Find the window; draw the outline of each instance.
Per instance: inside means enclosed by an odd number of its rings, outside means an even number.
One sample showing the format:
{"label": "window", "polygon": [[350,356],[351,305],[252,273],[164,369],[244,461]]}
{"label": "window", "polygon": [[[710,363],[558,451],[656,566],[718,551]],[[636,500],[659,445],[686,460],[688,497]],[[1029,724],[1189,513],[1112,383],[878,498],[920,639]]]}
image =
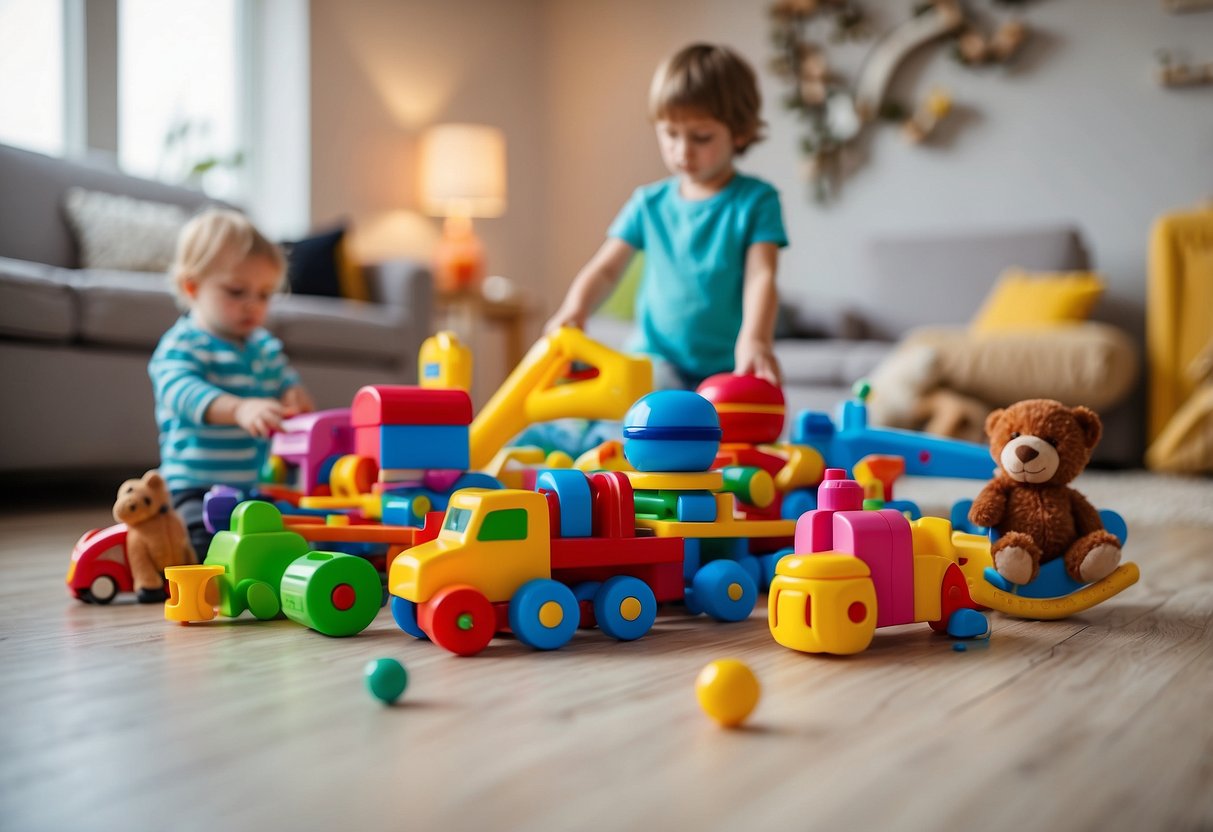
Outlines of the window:
{"label": "window", "polygon": [[0,142],[50,154],[62,154],[65,146],[64,27],[62,3],[43,0],[0,0]]}
{"label": "window", "polygon": [[239,67],[239,0],[121,0],[119,10],[118,65],[119,135],[119,163],[124,170],[135,175],[202,187],[213,196],[237,200],[244,194],[240,91],[237,81]]}
{"label": "window", "polygon": [[496,541],[525,540],[527,536],[527,513],[523,508],[497,510],[489,514],[484,520],[477,538],[480,541]]}
{"label": "window", "polygon": [[471,510],[464,508],[457,508],[453,507],[448,509],[446,519],[442,529],[446,530],[461,533],[465,531],[471,516]]}

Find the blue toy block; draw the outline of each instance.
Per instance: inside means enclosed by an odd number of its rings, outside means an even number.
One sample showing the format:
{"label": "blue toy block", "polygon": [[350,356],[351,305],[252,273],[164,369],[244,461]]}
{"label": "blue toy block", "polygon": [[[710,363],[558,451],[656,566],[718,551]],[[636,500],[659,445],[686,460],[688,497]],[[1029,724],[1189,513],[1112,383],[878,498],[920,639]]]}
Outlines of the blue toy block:
{"label": "blue toy block", "polygon": [[433,469],[466,470],[469,466],[469,427],[464,425],[380,425],[379,465],[380,469]]}
{"label": "blue toy block", "polygon": [[706,492],[690,492],[677,495],[677,520],[685,522],[714,522],[717,518],[717,504],[713,494]]}
{"label": "blue toy block", "polygon": [[588,477],[578,469],[544,469],[537,474],[535,489],[549,491],[556,494],[560,504],[560,532],[562,538],[581,537],[589,537],[592,533],[592,497]]}

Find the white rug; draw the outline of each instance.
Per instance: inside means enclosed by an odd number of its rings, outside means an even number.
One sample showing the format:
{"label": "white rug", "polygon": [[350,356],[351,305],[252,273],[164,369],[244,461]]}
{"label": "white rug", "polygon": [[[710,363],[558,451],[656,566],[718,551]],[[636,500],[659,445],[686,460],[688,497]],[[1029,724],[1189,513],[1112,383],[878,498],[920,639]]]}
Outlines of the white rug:
{"label": "white rug", "polygon": [[[1131,529],[1136,524],[1151,525],[1181,525],[1213,528],[1213,478],[1155,474],[1143,471],[1087,471],[1072,485],[1087,497],[1098,509],[1113,509],[1123,516]],[[926,514],[946,517],[955,500],[975,497],[983,485],[983,481],[956,479],[909,477],[895,483],[894,492],[896,498],[914,500]]]}

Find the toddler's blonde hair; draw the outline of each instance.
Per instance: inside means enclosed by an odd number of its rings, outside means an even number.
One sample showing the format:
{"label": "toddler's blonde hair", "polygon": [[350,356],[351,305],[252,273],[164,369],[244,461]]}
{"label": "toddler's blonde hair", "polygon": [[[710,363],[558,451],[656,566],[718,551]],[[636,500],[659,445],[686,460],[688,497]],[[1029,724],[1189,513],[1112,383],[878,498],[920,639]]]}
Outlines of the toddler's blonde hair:
{"label": "toddler's blonde hair", "polygon": [[287,264],[281,249],[265,237],[244,214],[230,209],[207,209],[189,220],[182,229],[178,238],[174,260],[170,267],[169,277],[176,290],[179,304],[188,307],[188,298],[184,289],[185,280],[201,281],[212,274],[254,256],[264,257],[272,262],[281,275],[278,289],[282,289]]}
{"label": "toddler's blonde hair", "polygon": [[766,123],[760,118],[761,98],[755,73],[747,61],[727,46],[697,43],[684,48],[661,64],[654,75],[649,94],[649,115],[651,120],[658,121],[686,112],[700,112],[725,124],[731,131],[739,155],[763,138],[761,132]]}

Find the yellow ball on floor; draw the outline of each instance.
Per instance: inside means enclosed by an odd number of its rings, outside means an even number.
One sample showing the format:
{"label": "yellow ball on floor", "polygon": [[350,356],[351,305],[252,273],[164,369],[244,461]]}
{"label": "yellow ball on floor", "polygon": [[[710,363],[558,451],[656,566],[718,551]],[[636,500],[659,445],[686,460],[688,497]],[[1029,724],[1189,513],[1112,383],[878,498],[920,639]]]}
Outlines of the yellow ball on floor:
{"label": "yellow ball on floor", "polygon": [[725,727],[734,727],[741,724],[753,710],[759,700],[761,689],[758,680],[746,664],[736,659],[721,659],[710,662],[702,669],[696,680],[696,693],[701,707],[707,715]]}

